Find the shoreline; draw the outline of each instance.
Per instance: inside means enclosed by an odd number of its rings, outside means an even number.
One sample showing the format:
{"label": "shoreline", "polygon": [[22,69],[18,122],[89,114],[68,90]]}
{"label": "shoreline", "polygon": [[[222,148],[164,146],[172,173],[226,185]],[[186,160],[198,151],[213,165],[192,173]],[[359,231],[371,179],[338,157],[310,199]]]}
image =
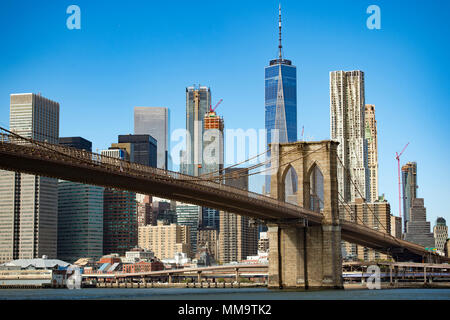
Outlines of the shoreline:
{"label": "shoreline", "polygon": [[[98,283],[93,285],[86,284],[81,287],[84,289],[112,289],[133,288],[137,289],[141,288],[155,288],[159,289],[170,288],[196,288],[200,289],[227,288],[233,289],[246,288],[268,288],[267,284],[263,283],[215,283],[204,282],[200,283],[129,283],[122,283],[118,284],[114,283]],[[450,282],[441,282],[425,283],[421,282],[403,283],[384,283],[380,283],[381,289],[450,289]],[[62,286],[57,287],[45,286],[21,285],[17,286],[11,285],[0,285],[0,290],[15,289],[68,289]],[[347,283],[343,285],[343,290],[368,290],[366,283]],[[295,289],[284,289],[288,291],[295,290]],[[300,291],[309,291],[302,289],[298,289]]]}

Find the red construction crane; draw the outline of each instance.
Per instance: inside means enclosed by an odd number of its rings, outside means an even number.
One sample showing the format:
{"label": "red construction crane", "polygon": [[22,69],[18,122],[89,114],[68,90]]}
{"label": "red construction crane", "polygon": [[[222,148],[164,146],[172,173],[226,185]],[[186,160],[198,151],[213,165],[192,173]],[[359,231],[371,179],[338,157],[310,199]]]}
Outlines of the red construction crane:
{"label": "red construction crane", "polygon": [[215,110],[223,100],[224,99],[220,99],[218,103],[217,103],[213,109],[211,106],[210,104],[210,112],[214,112]]}
{"label": "red construction crane", "polygon": [[395,157],[398,162],[398,177],[399,201],[399,215],[400,219],[402,217],[401,210],[401,204],[402,206],[401,199],[401,181],[400,164],[400,157],[403,153],[409,144],[409,142],[408,142],[400,153],[399,155],[396,151],[396,157]]}

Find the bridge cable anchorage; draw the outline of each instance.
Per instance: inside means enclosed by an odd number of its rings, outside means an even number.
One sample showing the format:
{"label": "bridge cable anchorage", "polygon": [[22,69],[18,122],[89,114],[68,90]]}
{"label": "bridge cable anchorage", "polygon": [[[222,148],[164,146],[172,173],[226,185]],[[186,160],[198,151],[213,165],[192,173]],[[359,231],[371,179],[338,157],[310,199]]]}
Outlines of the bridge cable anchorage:
{"label": "bridge cable anchorage", "polygon": [[[238,179],[236,178],[246,177],[254,175],[260,174],[267,171],[277,169],[281,167],[285,166],[302,159],[311,154],[317,152],[326,147],[327,146],[323,146],[317,150],[311,151],[305,155],[303,155],[300,157],[290,161],[288,161],[275,167],[269,167],[260,171],[252,173],[244,174],[237,174],[231,173],[219,176],[215,176],[211,178],[207,179],[203,179],[199,177],[193,177],[197,179],[191,179],[188,181],[212,181],[210,182],[216,181],[222,179],[227,180]],[[263,163],[256,165],[252,169],[259,167],[270,162],[270,160]],[[298,151],[294,149],[287,152],[284,155]],[[243,168],[245,170],[249,168]]]}
{"label": "bridge cable anchorage", "polygon": [[361,192],[360,192],[359,188],[356,184],[351,177],[350,172],[350,171],[343,163],[339,156],[337,156],[337,158],[342,166],[347,172],[348,178],[351,182],[360,196],[364,201],[363,202],[369,210],[374,218],[378,221],[379,225],[381,225],[386,232],[387,235],[393,239],[400,245],[398,239],[390,234],[390,230],[388,231],[386,227],[383,225],[370,207],[367,203],[365,198],[363,197]]}

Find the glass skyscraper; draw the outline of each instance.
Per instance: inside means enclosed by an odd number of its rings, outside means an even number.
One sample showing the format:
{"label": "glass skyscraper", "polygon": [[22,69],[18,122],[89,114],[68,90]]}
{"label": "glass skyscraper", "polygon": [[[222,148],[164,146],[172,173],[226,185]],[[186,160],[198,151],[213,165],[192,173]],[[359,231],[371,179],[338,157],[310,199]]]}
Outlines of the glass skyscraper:
{"label": "glass skyscraper", "polygon": [[186,131],[187,135],[186,144],[186,149],[180,168],[182,173],[194,176],[197,176],[203,173],[202,164],[203,166],[203,137],[204,129],[203,122],[205,115],[208,111],[211,104],[211,93],[210,88],[203,86],[194,86],[186,88]]}
{"label": "glass skyscraper", "polygon": [[[266,138],[267,144],[274,142],[284,143],[297,141],[297,81],[296,68],[291,61],[282,57],[281,32],[281,7],[279,13],[279,54],[278,59],[271,60],[269,66],[265,67],[265,120]],[[296,185],[294,173],[287,175],[286,188],[286,194],[292,193],[296,192]],[[270,193],[270,175],[266,175],[265,193]]]}
{"label": "glass skyscraper", "polygon": [[170,117],[169,109],[164,107],[134,107],[134,131],[135,135],[146,134],[151,135],[157,142],[157,168],[165,169],[166,170],[170,169],[171,164],[169,150],[169,135],[170,129],[169,125],[170,121],[169,117]]}
{"label": "glass skyscraper", "polygon": [[[70,181],[59,180],[58,185],[58,241],[57,250],[59,259],[72,263],[78,259],[84,257],[89,257],[97,259],[103,255],[103,196],[104,188]],[[92,147],[92,143],[84,138],[78,137],[64,137],[59,139],[60,144],[69,147],[91,151]]]}

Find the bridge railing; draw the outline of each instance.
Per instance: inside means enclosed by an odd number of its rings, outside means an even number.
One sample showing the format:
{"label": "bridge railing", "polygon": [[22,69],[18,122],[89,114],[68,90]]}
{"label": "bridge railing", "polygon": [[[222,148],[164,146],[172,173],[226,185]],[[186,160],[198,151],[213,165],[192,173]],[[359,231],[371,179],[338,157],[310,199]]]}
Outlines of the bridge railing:
{"label": "bridge railing", "polygon": [[[153,178],[162,179],[171,182],[188,184],[193,188],[206,188],[220,192],[224,192],[236,197],[245,197],[245,201],[251,201],[256,203],[261,202],[272,205],[279,210],[286,210],[305,211],[305,209],[297,205],[281,201],[267,196],[233,187],[214,181],[208,181],[201,178],[163,169],[151,167],[108,156],[74,148],[30,139],[3,132],[1,134],[0,143],[13,145],[15,144],[32,146],[34,152],[38,151],[54,158],[68,158],[74,161],[81,162],[87,165],[100,167],[117,173],[118,172],[146,177],[150,174]],[[323,215],[310,211],[319,217]]]}

